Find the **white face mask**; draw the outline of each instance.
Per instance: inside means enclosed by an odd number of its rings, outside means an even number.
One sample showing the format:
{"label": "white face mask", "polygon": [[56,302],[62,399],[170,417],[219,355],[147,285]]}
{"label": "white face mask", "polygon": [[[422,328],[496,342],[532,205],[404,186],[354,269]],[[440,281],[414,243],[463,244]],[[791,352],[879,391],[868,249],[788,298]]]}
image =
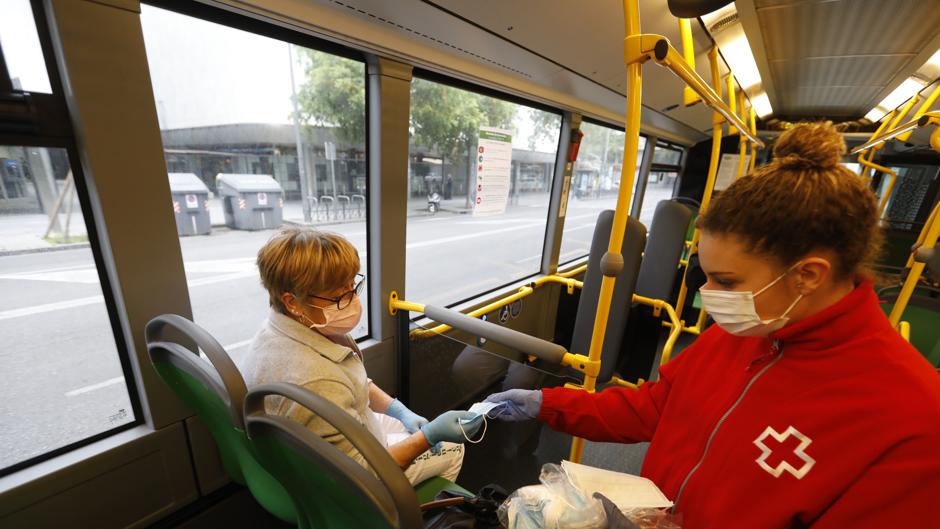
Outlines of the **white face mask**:
{"label": "white face mask", "polygon": [[790,321],[787,316],[790,312],[802,298],[802,294],[791,304],[781,316],[763,321],[757,313],[754,302],[754,298],[769,289],[801,263],[796,263],[769,284],[755,293],[748,291],[725,291],[700,289],[704,309],[722,329],[731,334],[750,337],[764,337],[784,327]]}
{"label": "white face mask", "polygon": [[315,323],[301,313],[302,318],[310,321],[309,327],[327,336],[341,336],[349,333],[357,326],[361,318],[362,308],[360,300],[358,295],[354,295],[352,300],[349,305],[342,309],[337,309],[335,303],[325,307],[307,305],[322,310],[325,319],[325,323]]}

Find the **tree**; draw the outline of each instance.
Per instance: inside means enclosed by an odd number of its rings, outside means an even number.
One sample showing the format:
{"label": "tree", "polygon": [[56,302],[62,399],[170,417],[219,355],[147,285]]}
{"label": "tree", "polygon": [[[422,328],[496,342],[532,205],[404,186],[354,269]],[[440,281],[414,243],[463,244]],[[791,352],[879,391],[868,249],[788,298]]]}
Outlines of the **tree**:
{"label": "tree", "polygon": [[478,132],[481,126],[497,127],[511,130],[516,111],[516,105],[505,101],[421,79],[414,79],[412,83],[410,127],[415,144],[436,149],[444,159],[456,159],[466,155],[467,204],[469,204],[473,173],[472,169]]}
{"label": "tree", "polygon": [[528,146],[529,150],[536,150],[538,143],[542,141],[554,140],[561,126],[561,116],[557,114],[536,109],[529,109],[529,115],[534,127],[533,134],[529,137]]}
{"label": "tree", "polygon": [[322,126],[333,127],[337,138],[351,145],[363,144],[365,140],[365,78],[364,65],[359,62],[334,55],[303,48],[294,48],[301,50],[301,59],[304,65],[305,80],[301,86],[298,95],[299,119],[307,126]]}
{"label": "tree", "polygon": [[[436,150],[443,158],[454,160],[467,155],[467,174],[468,190],[472,185],[472,161],[480,126],[489,126],[512,130],[517,106],[506,101],[416,78],[412,80],[411,95],[410,130],[415,144]],[[354,144],[363,143],[365,131],[365,88],[363,67],[361,63],[313,50],[302,50],[305,77],[298,95],[300,120],[307,126],[336,127],[337,137]]]}

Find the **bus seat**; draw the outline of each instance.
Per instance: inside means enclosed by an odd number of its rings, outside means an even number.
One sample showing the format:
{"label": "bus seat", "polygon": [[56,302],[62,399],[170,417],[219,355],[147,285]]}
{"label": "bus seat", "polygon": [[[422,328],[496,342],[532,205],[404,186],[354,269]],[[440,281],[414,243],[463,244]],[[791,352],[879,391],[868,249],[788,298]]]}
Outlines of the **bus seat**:
{"label": "bus seat", "polygon": [[[297,517],[287,492],[257,461],[245,433],[243,410],[246,386],[238,369],[223,348],[208,332],[187,319],[175,314],[166,314],[153,318],[146,326],[145,334],[148,352],[155,369],[162,379],[186,405],[192,409],[207,426],[217,445],[224,469],[232,480],[247,487],[261,506],[279,519],[292,524],[296,523]],[[183,345],[171,337],[167,331],[174,331],[199,349]],[[209,359],[208,363],[197,353],[200,348]]]}
{"label": "bus seat", "polygon": [[[598,383],[604,383],[610,380],[619,361],[621,348],[639,272],[642,252],[646,242],[646,227],[630,216],[625,230],[621,252],[625,264],[616,279],[601,357],[601,371],[598,377]],[[607,250],[611,234],[614,211],[605,209],[599,216],[594,232],[586,271],[574,326],[570,350],[576,353],[585,354],[589,352],[602,279],[600,268],[600,260]]]}
{"label": "bus seat", "polygon": [[[690,207],[674,200],[665,200],[658,203],[651,224],[637,280],[636,293],[642,296],[674,303],[674,289],[681,272],[679,261],[684,254],[687,229],[691,225],[692,211]],[[655,377],[654,365],[663,328],[659,317],[654,317],[650,307],[643,305],[635,305],[629,316],[628,325],[617,370],[625,380],[648,379]]]}
{"label": "bus seat", "polygon": [[689,207],[672,200],[663,200],[657,205],[652,220],[637,280],[636,293],[642,296],[669,301],[673,290],[688,228],[692,217],[692,212]]}
{"label": "bus seat", "polygon": [[[285,486],[298,514],[299,528],[351,527],[366,529],[414,528],[423,526],[417,496],[407,478],[385,449],[371,433],[344,411],[326,399],[294,384],[276,383],[259,385],[248,392],[245,401],[245,420],[248,436],[260,460]],[[353,444],[370,466],[371,472],[331,444],[289,418],[265,414],[264,397],[278,395],[304,406],[333,426]]]}
{"label": "bus seat", "polygon": [[[940,290],[922,285],[916,287],[900,320],[909,322],[911,327],[910,343],[919,351],[936,367],[940,367],[940,326],[935,325],[940,313]],[[881,302],[881,306],[886,315],[890,314],[900,289],[899,285],[878,290],[878,297]]]}

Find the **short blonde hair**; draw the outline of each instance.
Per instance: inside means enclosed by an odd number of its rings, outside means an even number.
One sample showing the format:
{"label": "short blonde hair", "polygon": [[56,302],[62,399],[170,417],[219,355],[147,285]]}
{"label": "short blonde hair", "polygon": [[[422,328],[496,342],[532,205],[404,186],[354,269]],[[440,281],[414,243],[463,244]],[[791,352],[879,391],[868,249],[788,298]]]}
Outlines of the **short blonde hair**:
{"label": "short blonde hair", "polygon": [[357,250],[349,241],[340,235],[305,227],[288,227],[277,232],[258,252],[257,263],[262,283],[269,293],[269,304],[278,311],[287,315],[287,309],[280,298],[283,293],[288,292],[303,300],[311,294],[338,289],[353,281],[360,268],[360,260]]}

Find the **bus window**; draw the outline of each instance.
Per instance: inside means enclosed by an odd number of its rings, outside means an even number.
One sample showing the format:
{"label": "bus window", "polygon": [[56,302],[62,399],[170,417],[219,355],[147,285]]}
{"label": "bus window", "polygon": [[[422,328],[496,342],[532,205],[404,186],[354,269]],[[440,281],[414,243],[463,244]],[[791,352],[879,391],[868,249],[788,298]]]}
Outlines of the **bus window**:
{"label": "bus window", "polygon": [[416,77],[411,90],[409,188],[406,261],[407,265],[407,297],[418,302],[443,305],[452,304],[539,272],[561,122],[561,115]]}
{"label": "bus window", "polygon": [[[267,292],[261,286],[256,265],[257,252],[283,222],[312,226],[346,236],[360,252],[362,273],[366,273],[365,63],[149,6],[142,6],[142,23],[170,185],[174,210],[195,321],[212,333],[238,363],[248,351],[246,347],[269,312]],[[368,321],[366,317],[352,333],[356,338],[368,335]]]}
{"label": "bus window", "polygon": [[32,92],[51,93],[51,88],[31,7],[29,0],[5,0],[3,4],[3,15],[0,19],[0,40],[7,69],[14,89]]}
{"label": "bus window", "polygon": [[0,432],[0,473],[5,473],[54,452],[137,422],[118,351],[102,288],[68,156],[64,149],[0,145],[0,291],[0,334],[5,342],[0,352],[0,402],[4,402]]}
{"label": "bus window", "polygon": [[[582,122],[581,131],[584,135],[577,160],[573,168],[565,221],[559,259],[561,264],[586,256],[589,252],[595,224],[600,211],[615,208],[620,187],[625,132],[608,127],[587,122]],[[640,136],[637,160],[637,176],[647,138]],[[638,180],[634,179],[634,194]]]}
{"label": "bus window", "polygon": [[649,228],[657,205],[663,200],[668,200],[673,197],[678,175],[681,168],[683,150],[679,147],[659,141],[654,148],[652,163],[648,176],[640,209],[639,220]]}

